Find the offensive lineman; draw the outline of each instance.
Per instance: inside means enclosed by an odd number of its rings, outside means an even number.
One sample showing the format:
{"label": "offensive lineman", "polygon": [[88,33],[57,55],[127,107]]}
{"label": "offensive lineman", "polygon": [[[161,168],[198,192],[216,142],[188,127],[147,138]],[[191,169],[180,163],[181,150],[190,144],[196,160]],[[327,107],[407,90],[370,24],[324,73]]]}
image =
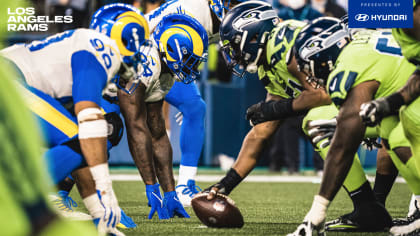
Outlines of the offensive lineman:
{"label": "offensive lineman", "polygon": [[[372,99],[388,95],[403,85],[415,68],[402,57],[400,51],[392,37],[390,32],[383,32],[368,30],[358,32],[351,39],[344,25],[342,23],[330,28],[324,28],[322,33],[314,36],[309,33],[296,44],[295,54],[301,69],[318,84],[325,84],[326,89],[335,105],[341,109],[337,118],[337,127],[326,160],[323,179],[319,194],[315,198],[311,209],[306,216],[303,222],[292,235],[312,235],[312,231],[317,230],[319,234],[323,234],[323,225],[329,203],[333,199],[349,170],[355,153],[365,133],[365,129],[358,114],[361,104]],[[419,193],[420,187],[419,183],[420,178],[413,162],[408,142],[402,133],[402,126],[394,115],[383,121],[379,127],[379,134],[385,146],[395,165],[407,182],[413,193]]]}
{"label": "offensive lineman", "polygon": [[[255,72],[257,65],[260,79],[265,85],[268,92],[267,102],[254,105],[247,110],[247,118],[255,125],[245,139],[240,153],[233,167],[221,181],[207,189],[214,193],[218,191],[225,194],[229,194],[253,168],[266,140],[270,137],[283,118],[300,114],[312,109],[305,118],[303,128],[306,132],[310,128],[305,123],[312,120],[325,119],[332,119],[338,112],[332,105],[322,106],[331,102],[326,93],[321,89],[315,89],[305,80],[306,76],[298,71],[291,50],[299,33],[306,23],[291,20],[283,22],[276,26],[272,24],[278,17],[274,14],[270,15],[271,6],[260,2],[254,1],[241,4],[231,10],[226,16],[222,23],[220,36],[226,60],[233,67],[237,64],[250,72]],[[385,227],[390,225],[391,219],[385,209],[377,203],[358,159],[354,161],[351,173],[344,184],[355,206],[354,215],[378,216],[376,220],[349,225],[355,230],[381,230]],[[338,20],[331,18],[321,18],[315,23],[321,26],[337,24]],[[321,142],[316,144],[321,153],[321,156],[325,157],[329,147],[323,146]],[[258,14],[271,17],[254,19],[248,16],[258,16]],[[314,34],[319,33],[314,26]],[[280,116],[271,117],[275,114]],[[311,109],[320,106],[319,108]]]}

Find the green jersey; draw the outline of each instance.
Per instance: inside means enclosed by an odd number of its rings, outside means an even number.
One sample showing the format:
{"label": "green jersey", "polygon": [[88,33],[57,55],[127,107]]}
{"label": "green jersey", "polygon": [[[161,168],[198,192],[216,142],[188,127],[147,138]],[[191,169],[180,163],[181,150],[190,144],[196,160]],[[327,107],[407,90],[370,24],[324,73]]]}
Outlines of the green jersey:
{"label": "green jersey", "polygon": [[344,48],[337,59],[334,70],[330,74],[328,80],[326,89],[335,105],[339,107],[345,100],[350,89],[364,82],[373,80],[378,81],[380,85],[373,98],[385,97],[395,92],[405,84],[409,77],[415,71],[415,66],[407,61],[402,55],[399,47],[390,32],[383,32],[371,30],[365,30],[355,34],[352,42]]}
{"label": "green jersey", "polygon": [[271,31],[266,47],[266,62],[264,65],[260,65],[258,69],[258,75],[260,80],[262,80],[265,85],[266,90],[271,94],[280,96],[284,98],[293,98],[299,95],[302,90],[302,86],[298,80],[288,72],[287,65],[287,60],[290,56],[291,50],[299,33],[306,23],[294,20],[287,20],[282,22]]}
{"label": "green jersey", "polygon": [[[418,66],[420,66],[420,41],[418,41],[405,33],[402,28],[394,28],[393,30],[392,28],[392,33],[395,39],[396,39],[400,46],[403,54],[409,61],[417,65]],[[413,0],[413,6],[417,5],[416,4]]]}

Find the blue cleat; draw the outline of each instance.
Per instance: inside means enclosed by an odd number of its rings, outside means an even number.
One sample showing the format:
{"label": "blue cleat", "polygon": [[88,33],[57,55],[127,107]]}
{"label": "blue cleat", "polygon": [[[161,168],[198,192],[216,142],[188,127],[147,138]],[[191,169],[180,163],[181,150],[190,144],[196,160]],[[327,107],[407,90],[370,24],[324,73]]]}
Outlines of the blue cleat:
{"label": "blue cleat", "polygon": [[121,210],[121,219],[119,224],[117,224],[117,227],[123,229],[132,228],[136,228],[137,226],[135,222],[128,216],[126,215],[122,209]]}

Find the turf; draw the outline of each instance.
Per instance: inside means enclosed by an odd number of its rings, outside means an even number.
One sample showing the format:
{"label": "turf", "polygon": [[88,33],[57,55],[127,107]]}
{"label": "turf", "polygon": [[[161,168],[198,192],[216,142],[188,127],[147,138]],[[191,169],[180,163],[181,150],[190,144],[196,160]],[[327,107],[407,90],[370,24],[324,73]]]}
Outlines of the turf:
{"label": "turf", "polygon": [[[231,195],[240,209],[244,217],[245,223],[244,227],[240,229],[219,229],[207,228],[201,224],[191,208],[186,209],[191,216],[190,220],[178,218],[161,221],[155,216],[152,220],[148,220],[147,216],[150,208],[148,206],[143,183],[137,182],[114,182],[114,188],[122,208],[139,226],[135,229],[131,229],[121,230],[128,235],[232,235],[285,235],[293,231],[303,218],[307,211],[311,205],[313,196],[317,191],[319,184],[305,183],[242,183]],[[387,207],[390,213],[394,217],[402,217],[406,214],[410,196],[409,190],[406,184],[395,184],[387,202]],[[344,191],[342,190],[329,208],[328,219],[332,219],[346,213],[352,211],[352,204]],[[328,233],[328,235],[389,235],[385,233]],[[76,191],[72,191],[71,196],[81,203]],[[210,183],[199,183],[200,186],[207,187]]]}

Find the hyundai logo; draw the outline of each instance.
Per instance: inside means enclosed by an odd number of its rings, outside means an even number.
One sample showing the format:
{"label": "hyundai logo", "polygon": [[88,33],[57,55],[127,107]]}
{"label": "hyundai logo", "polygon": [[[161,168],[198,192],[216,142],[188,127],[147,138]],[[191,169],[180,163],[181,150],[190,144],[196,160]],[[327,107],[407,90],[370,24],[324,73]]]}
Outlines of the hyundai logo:
{"label": "hyundai logo", "polygon": [[369,20],[369,15],[365,14],[358,14],[355,16],[355,20],[364,22]]}

